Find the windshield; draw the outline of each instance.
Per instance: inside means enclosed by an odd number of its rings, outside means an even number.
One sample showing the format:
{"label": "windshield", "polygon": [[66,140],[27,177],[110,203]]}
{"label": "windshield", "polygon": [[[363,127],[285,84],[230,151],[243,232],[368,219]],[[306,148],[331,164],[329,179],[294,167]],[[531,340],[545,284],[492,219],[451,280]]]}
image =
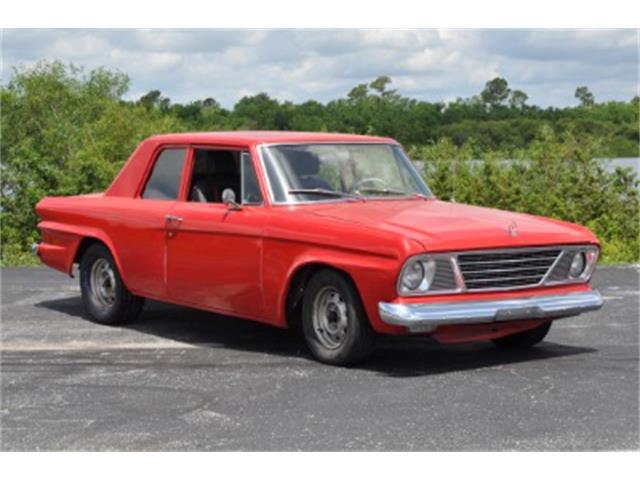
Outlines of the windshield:
{"label": "windshield", "polygon": [[384,144],[298,144],[294,145],[270,146],[263,149],[264,164],[274,202],[279,203],[292,203],[322,201],[344,198],[379,198],[417,196],[433,197],[430,191],[400,147],[396,145]]}

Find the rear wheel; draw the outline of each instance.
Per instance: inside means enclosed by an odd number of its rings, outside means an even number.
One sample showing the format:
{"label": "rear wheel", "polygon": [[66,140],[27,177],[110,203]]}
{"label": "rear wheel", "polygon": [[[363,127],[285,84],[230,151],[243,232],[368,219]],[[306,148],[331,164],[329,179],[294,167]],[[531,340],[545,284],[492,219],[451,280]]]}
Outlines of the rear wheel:
{"label": "rear wheel", "polygon": [[549,331],[551,326],[551,321],[529,330],[491,340],[498,346],[508,348],[528,348],[537,344],[543,340]]}
{"label": "rear wheel", "polygon": [[83,303],[87,311],[96,322],[104,324],[113,325],[128,323],[136,319],[142,310],[144,303],[144,299],[132,294],[123,283],[114,260],[108,249],[103,244],[95,244],[87,249],[80,262],[80,284]]}
{"label": "rear wheel", "polygon": [[304,338],[314,357],[322,362],[337,365],[348,365],[362,359],[371,352],[374,342],[374,333],[371,328],[357,291],[349,279],[334,270],[327,269],[316,272],[305,289],[302,312],[302,323]]}

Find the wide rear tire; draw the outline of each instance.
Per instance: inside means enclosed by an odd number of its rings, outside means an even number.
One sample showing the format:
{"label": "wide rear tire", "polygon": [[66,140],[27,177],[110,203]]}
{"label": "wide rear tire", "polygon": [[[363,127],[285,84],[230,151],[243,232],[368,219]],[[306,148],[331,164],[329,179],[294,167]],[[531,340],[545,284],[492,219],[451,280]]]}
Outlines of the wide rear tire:
{"label": "wide rear tire", "polygon": [[324,269],[313,275],[305,289],[302,312],[302,329],[305,340],[313,356],[321,362],[336,365],[350,365],[365,358],[373,349],[375,335],[370,325],[358,293],[350,279],[338,272],[330,269]]}
{"label": "wide rear tire", "polygon": [[138,317],[144,305],[144,298],[133,295],[126,287],[122,280],[116,264],[110,252],[104,245],[96,243],[88,248],[80,262],[80,285],[84,307],[92,318],[99,323],[109,325],[118,325],[131,322]]}

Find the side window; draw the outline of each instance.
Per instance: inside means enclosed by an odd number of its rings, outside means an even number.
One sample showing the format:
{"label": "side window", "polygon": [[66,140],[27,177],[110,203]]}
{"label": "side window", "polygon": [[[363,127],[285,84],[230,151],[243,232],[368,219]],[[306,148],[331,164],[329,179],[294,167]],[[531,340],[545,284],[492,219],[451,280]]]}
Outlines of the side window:
{"label": "side window", "polygon": [[239,202],[241,191],[240,152],[231,150],[197,149],[194,152],[194,163],[189,193],[189,201],[204,203],[222,203],[222,195],[225,190],[230,189],[234,192],[236,198]]}
{"label": "side window", "polygon": [[263,200],[262,197],[254,168],[250,156],[248,152],[242,152],[241,156],[242,188],[242,204],[261,204]]}
{"label": "side window", "polygon": [[185,149],[181,148],[164,149],[157,158],[150,175],[141,197],[145,199],[170,200],[177,200],[185,157]]}
{"label": "side window", "polygon": [[194,152],[194,164],[190,186],[189,197],[189,202],[212,203],[222,203],[222,195],[225,190],[231,189],[234,193],[237,202],[245,204],[262,204],[262,198],[255,173],[248,152],[242,152],[235,150],[197,149]]}

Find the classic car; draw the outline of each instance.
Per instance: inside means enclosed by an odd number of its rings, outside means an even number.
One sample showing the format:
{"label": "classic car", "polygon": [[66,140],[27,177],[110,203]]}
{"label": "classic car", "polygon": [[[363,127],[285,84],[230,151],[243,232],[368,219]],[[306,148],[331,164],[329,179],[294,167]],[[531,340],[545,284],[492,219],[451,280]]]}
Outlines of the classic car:
{"label": "classic car", "polygon": [[44,264],[73,276],[77,263],[83,304],[94,321],[111,325],[134,321],[148,298],[299,330],[314,357],[323,362],[345,366],[366,357],[380,335],[430,335],[440,342],[489,341],[504,347],[531,347],[545,338],[552,321],[602,307],[602,298],[589,284],[600,251],[597,239],[587,228],[562,221],[437,200],[398,143],[390,138],[354,135],[292,132],[220,132],[158,135],[142,141],[104,193],[44,198],[36,206],[42,240],[33,247]]}

